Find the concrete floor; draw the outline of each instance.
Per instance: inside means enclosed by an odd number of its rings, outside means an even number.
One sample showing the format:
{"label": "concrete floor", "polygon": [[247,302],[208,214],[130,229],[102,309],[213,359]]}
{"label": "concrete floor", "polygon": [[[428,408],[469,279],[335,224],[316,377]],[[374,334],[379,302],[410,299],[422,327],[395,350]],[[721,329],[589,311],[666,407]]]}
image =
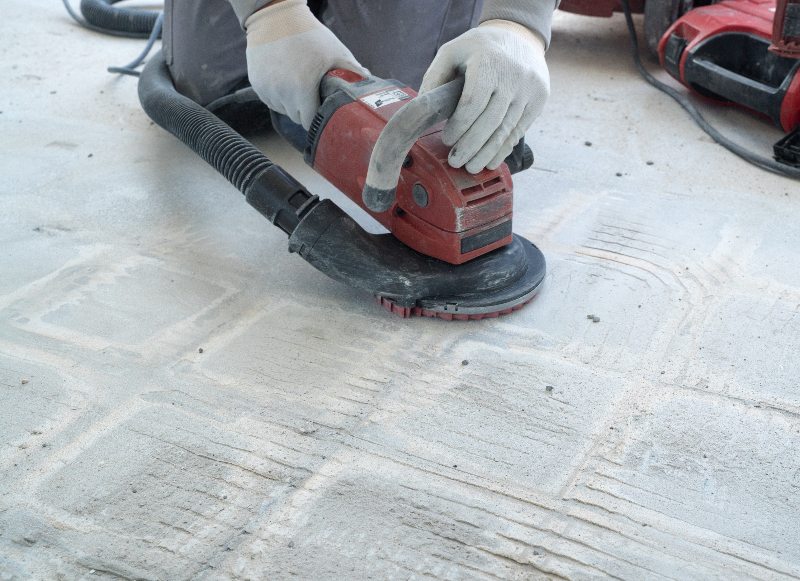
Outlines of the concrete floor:
{"label": "concrete floor", "polygon": [[[103,66],[128,62],[142,43],[97,36],[71,24],[58,2],[5,1],[0,35],[0,579],[501,579],[562,578],[683,579],[796,578],[800,576],[800,286],[797,184],[753,169],[710,142],[674,103],[640,81],[630,66],[623,21],[558,16],[551,58],[554,98],[528,137],[538,156],[536,169],[517,178],[516,230],[540,244],[549,259],[550,274],[541,295],[520,313],[498,320],[464,324],[392,318],[364,296],[326,279],[286,250],[286,239],[244,203],[239,194],[182,145],[148,121],[138,107],[134,80],[107,75]],[[276,137],[261,145],[315,191],[334,196]],[[778,133],[731,110],[713,116],[762,148]]]}

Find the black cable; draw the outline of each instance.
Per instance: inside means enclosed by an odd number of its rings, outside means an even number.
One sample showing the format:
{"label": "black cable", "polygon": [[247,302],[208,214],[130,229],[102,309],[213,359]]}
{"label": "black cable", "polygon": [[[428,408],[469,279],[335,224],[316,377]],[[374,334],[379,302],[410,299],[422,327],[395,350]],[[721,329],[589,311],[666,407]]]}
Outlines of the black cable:
{"label": "black cable", "polygon": [[702,129],[716,142],[744,160],[765,170],[794,179],[800,179],[800,169],[757,154],[726,137],[710,124],[685,94],[656,79],[644,66],[641,60],[637,34],[628,0],[620,0],[622,5],[630,37],[634,63],[642,77],[652,86],[668,95],[684,108],[695,122]]}
{"label": "black cable", "polygon": [[68,0],[62,0],[65,7],[70,16],[79,24],[83,27],[94,31],[109,35],[128,38],[147,38],[149,34],[142,34],[141,32],[137,32],[122,30],[116,30],[94,25],[81,16],[73,9]]}
{"label": "black cable", "polygon": [[[163,27],[164,15],[163,11],[157,13],[151,30],[147,36],[147,42],[145,47],[138,57],[128,64],[123,66],[111,66],[107,68],[108,72],[138,77],[140,73],[134,69],[140,66],[151,51],[157,40],[161,35]],[[62,0],[65,7],[70,16],[78,23],[85,28],[105,34],[115,36],[131,38],[142,38],[141,32],[134,32],[98,26],[89,22],[77,14],[69,3],[69,0]],[[149,12],[148,10],[147,18],[149,23]]]}
{"label": "black cable", "polygon": [[162,11],[157,18],[147,43],[145,47],[138,57],[128,64],[120,67],[114,66],[108,67],[108,72],[133,76],[140,76],[140,72],[134,70],[141,65],[150,52],[161,33],[163,26],[164,14]]}

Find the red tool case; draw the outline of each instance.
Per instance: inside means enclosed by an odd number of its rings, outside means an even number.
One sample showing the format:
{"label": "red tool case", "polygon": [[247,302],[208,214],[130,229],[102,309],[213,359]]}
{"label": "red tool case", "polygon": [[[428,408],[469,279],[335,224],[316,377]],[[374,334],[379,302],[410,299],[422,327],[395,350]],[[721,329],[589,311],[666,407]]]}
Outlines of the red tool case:
{"label": "red tool case", "polygon": [[707,97],[737,104],[766,116],[789,133],[800,125],[800,60],[781,56],[770,50],[775,16],[775,0],[727,0],[713,5],[695,8],[676,21],[663,37],[659,45],[659,54],[662,66],[674,77],[693,90]]}

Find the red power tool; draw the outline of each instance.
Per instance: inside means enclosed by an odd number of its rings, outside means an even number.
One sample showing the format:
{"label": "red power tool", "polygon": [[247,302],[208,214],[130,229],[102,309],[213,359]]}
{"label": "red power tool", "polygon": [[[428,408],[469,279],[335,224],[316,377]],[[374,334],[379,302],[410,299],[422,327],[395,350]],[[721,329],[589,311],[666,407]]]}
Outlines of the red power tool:
{"label": "red power tool", "polygon": [[[498,169],[473,175],[448,165],[449,148],[440,141],[443,123],[453,115],[463,91],[463,79],[456,79],[421,95],[401,83],[341,70],[329,71],[320,85],[322,102],[308,132],[284,116],[269,111],[250,87],[226,96],[204,108],[177,93],[162,58],[147,65],[139,82],[140,99],[147,114],[199,153],[243,192],[248,203],[289,236],[289,249],[327,276],[373,294],[388,311],[405,317],[417,315],[447,319],[479,319],[511,313],[528,303],[537,293],[545,277],[546,261],[541,251],[524,237],[512,233],[512,174],[533,164],[532,153],[522,139]],[[240,136],[231,125],[252,130],[262,127],[264,118],[271,119],[273,128],[303,154],[307,163],[391,231],[387,234],[370,234],[331,200],[319,199]]]}
{"label": "red power tool", "polygon": [[[138,92],[142,108],[157,124],[185,143],[238,189],[252,207],[288,236],[288,248],[326,276],[375,296],[384,308],[403,317],[418,315],[453,320],[483,319],[511,313],[531,301],[545,280],[546,260],[541,250],[523,236],[512,233],[512,173],[529,168],[534,158],[522,139],[498,169],[473,175],[448,165],[449,148],[441,142],[442,124],[453,115],[463,92],[464,80],[459,78],[421,95],[400,83],[340,70],[330,71],[320,85],[322,103],[308,131],[266,107],[250,87],[234,91],[203,107],[177,90],[163,54],[150,59],[139,77]],[[251,132],[264,128],[266,121],[303,154],[307,163],[390,230],[385,234],[371,234],[330,199],[321,200],[234,129],[239,126]]]}
{"label": "red power tool", "polygon": [[[739,105],[766,116],[789,133],[800,125],[800,61],[780,55],[770,49],[775,21],[775,0],[727,0],[713,5],[695,8],[676,21],[663,37],[659,46],[660,63],[671,75],[690,88],[704,96]],[[788,4],[783,1],[782,23],[791,12],[787,8],[800,8],[800,4]]]}
{"label": "red power tool", "polygon": [[[441,141],[442,121],[451,115],[461,93],[462,81],[456,81],[439,89],[433,97],[418,96],[414,90],[400,83],[343,70],[335,70],[328,73],[321,86],[323,103],[310,128],[305,153],[306,162],[376,219],[406,245],[423,254],[454,264],[461,264],[510,243],[512,239],[513,186],[508,165],[504,163],[495,171],[485,170],[475,175],[448,165],[449,148]],[[508,161],[517,172],[533,164],[531,151],[521,143]]]}

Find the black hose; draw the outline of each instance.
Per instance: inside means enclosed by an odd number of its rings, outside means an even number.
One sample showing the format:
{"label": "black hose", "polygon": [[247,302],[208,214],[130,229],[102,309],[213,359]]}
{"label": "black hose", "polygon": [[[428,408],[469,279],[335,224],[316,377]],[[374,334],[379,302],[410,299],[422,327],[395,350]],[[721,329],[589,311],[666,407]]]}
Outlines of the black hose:
{"label": "black hose", "polygon": [[622,5],[631,41],[631,46],[634,63],[641,76],[654,87],[672,98],[683,107],[699,127],[717,143],[746,161],[765,170],[787,177],[800,180],[800,169],[773,160],[755,153],[726,137],[710,124],[685,94],[656,79],[644,66],[641,60],[637,35],[630,7],[628,0],[621,0]]}
{"label": "black hose", "polygon": [[138,38],[149,38],[161,11],[119,7],[113,5],[122,0],[81,0],[80,10],[86,22],[92,29],[102,32]]}
{"label": "black hose", "polygon": [[146,113],[160,126],[174,135],[204,159],[245,195],[248,202],[272,222],[288,234],[292,232],[307,211],[316,204],[317,198],[218,117],[176,90],[163,57],[159,51],[146,65],[141,75],[138,88],[140,102]]}

